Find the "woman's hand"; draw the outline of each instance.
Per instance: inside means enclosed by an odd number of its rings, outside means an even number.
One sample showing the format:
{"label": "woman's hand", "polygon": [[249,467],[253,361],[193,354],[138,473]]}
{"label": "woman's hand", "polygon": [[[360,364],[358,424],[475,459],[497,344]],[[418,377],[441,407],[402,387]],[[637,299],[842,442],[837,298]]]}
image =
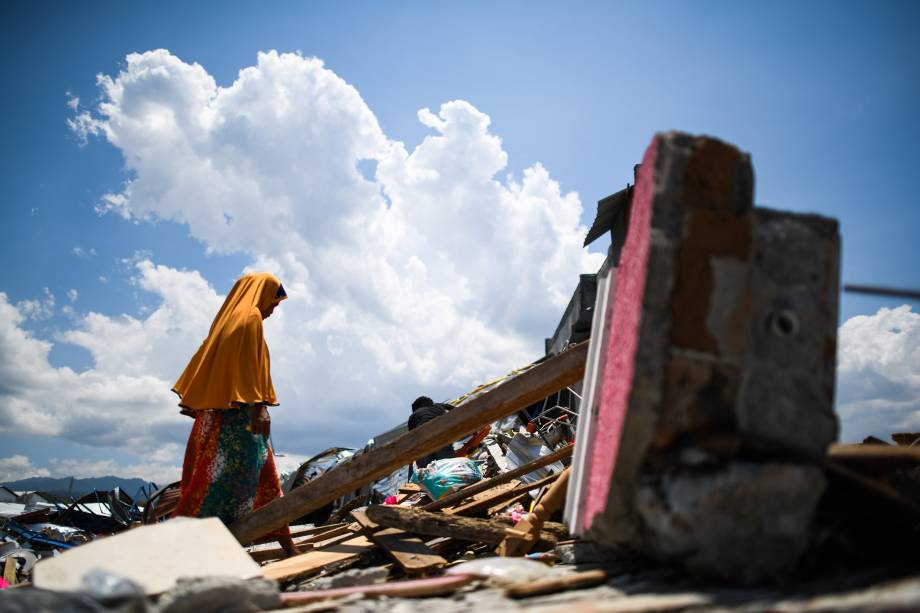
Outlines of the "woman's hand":
{"label": "woman's hand", "polygon": [[250,408],[250,431],[254,434],[260,434],[266,437],[270,436],[270,416],[266,406],[261,405]]}

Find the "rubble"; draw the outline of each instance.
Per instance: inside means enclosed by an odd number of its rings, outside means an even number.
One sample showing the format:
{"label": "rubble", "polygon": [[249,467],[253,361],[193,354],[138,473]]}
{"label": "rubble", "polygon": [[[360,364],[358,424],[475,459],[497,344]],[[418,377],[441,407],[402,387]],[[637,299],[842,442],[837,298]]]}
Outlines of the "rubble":
{"label": "rubble", "polygon": [[[11,491],[0,491],[6,543],[0,552],[12,583],[33,585],[0,591],[1,610],[252,611],[277,609],[358,611],[573,610],[608,611],[713,610],[735,611],[910,610],[920,605],[915,555],[920,504],[920,434],[895,433],[895,444],[835,445],[837,425],[833,401],[840,240],[834,220],[754,208],[751,158],[734,147],[711,138],[669,133],[656,136],[636,174],[636,184],[601,201],[589,240],[611,231],[609,256],[597,275],[583,275],[542,358],[451,401],[454,409],[408,434],[403,424],[375,437],[362,449],[331,447],[311,458],[283,482],[285,495],[226,528],[217,520],[171,520],[180,484],[169,484],[138,504],[117,491],[29,509]],[[467,467],[465,482],[440,479],[437,487],[408,481],[412,462],[450,444]],[[261,535],[288,524],[300,554],[286,558],[279,544]]]}
{"label": "rubble", "polygon": [[172,588],[179,579],[220,575],[226,575],[244,579],[259,576],[260,568],[237,543],[218,519],[176,518],[156,525],[144,526],[104,539],[100,539],[39,562],[33,572],[33,584],[38,588],[62,591],[76,591],[84,587],[84,577],[88,571],[99,569],[125,578],[138,584],[146,595],[159,594]]}

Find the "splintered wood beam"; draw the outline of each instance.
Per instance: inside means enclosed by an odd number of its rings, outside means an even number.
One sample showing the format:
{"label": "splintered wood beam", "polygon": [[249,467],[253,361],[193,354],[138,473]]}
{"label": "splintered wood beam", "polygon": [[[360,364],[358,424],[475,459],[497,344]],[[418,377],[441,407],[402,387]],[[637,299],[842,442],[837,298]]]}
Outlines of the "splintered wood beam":
{"label": "splintered wood beam", "polygon": [[579,381],[583,376],[588,341],[584,341],[560,354],[549,358],[525,372],[437,418],[393,440],[378,446],[339,465],[306,484],[244,516],[230,526],[230,530],[240,542],[245,543],[285,525],[291,521],[410,463],[416,459],[434,452],[487,424],[520,410],[567,386]]}
{"label": "splintered wood beam", "polygon": [[[404,507],[384,505],[375,505],[367,508],[366,513],[368,519],[380,525],[410,531],[417,534],[448,537],[460,540],[497,545],[507,536],[516,534],[513,528],[500,521],[487,520],[430,512]],[[540,537],[548,544],[556,542],[556,538],[548,532],[543,532]]]}
{"label": "splintered wood beam", "polygon": [[443,497],[438,500],[421,507],[423,510],[432,511],[455,505],[467,498],[530,473],[538,469],[571,456],[573,449],[571,444],[566,446],[518,467],[489,479],[472,484],[458,491]]}
{"label": "splintered wood beam", "polygon": [[364,511],[354,509],[351,513],[352,518],[366,530],[371,540],[382,549],[408,574],[417,574],[428,573],[447,564],[447,560],[432,550],[418,537],[401,529],[382,527],[369,520]]}
{"label": "splintered wood beam", "polygon": [[365,585],[300,592],[288,592],[280,594],[283,607],[298,607],[297,610],[331,610],[337,602],[321,609],[305,608],[305,606],[327,600],[359,595],[365,598],[373,598],[388,597],[397,598],[426,597],[451,594],[460,588],[480,579],[478,575],[466,574],[454,574],[438,577]]}

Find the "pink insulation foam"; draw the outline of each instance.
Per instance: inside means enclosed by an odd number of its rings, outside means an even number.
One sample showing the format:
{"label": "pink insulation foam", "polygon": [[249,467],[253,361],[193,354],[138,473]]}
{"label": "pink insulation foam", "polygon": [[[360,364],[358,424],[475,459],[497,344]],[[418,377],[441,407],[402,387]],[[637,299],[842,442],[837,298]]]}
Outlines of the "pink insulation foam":
{"label": "pink insulation foam", "polygon": [[616,280],[616,294],[607,309],[612,309],[611,331],[607,345],[596,427],[591,454],[587,495],[582,498],[584,525],[589,528],[594,519],[605,507],[610,488],[633,379],[634,361],[638,344],[648,257],[654,190],[654,173],[658,148],[657,135],[646,151],[637,178],[633,195],[627,237],[621,253]]}

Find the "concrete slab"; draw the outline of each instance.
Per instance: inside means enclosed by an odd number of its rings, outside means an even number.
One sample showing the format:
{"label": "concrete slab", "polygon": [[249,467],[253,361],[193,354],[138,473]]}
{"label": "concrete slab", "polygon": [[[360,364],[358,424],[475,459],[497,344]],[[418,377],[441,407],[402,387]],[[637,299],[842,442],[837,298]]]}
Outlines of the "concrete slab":
{"label": "concrete slab", "polygon": [[42,561],[36,565],[33,577],[34,587],[63,591],[81,590],[83,574],[93,569],[101,569],[127,578],[139,584],[149,596],[174,588],[178,579],[214,576],[229,576],[244,579],[261,576],[260,567],[249,556],[219,519],[176,518],[160,524],[140,527],[111,537],[103,538]]}

